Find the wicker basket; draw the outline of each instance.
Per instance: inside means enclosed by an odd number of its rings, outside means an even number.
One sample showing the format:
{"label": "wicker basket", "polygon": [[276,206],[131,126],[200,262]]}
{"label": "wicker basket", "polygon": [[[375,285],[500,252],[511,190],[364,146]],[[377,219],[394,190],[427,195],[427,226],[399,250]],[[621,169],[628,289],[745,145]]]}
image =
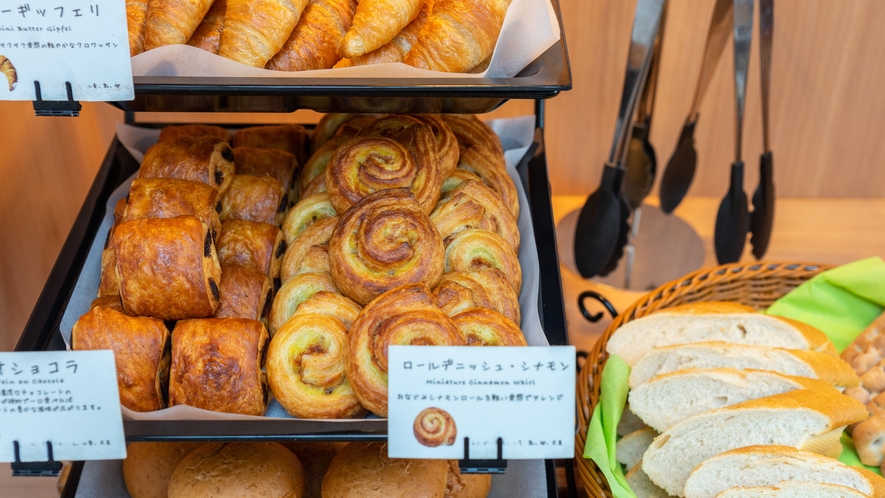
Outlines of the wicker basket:
{"label": "wicker basket", "polygon": [[602,473],[593,461],[583,458],[583,454],[588,426],[599,396],[600,377],[607,358],[605,346],[612,333],[625,322],[641,317],[660,309],[697,301],[727,301],[739,303],[763,310],[791,290],[830,267],[829,265],[813,265],[802,263],[755,263],[751,264],[731,264],[698,271],[664,285],[644,296],[614,319],[593,347],[578,376],[577,393],[578,431],[576,437],[576,459],[578,472],[588,495],[592,497],[612,497],[611,490]]}

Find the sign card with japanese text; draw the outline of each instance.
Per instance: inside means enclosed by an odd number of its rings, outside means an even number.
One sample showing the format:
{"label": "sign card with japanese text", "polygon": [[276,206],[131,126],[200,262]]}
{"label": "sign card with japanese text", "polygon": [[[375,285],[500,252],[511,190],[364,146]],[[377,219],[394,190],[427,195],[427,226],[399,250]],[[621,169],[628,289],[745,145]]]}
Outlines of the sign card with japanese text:
{"label": "sign card with japanese text", "polygon": [[39,82],[42,100],[66,101],[67,97],[65,82],[71,82],[74,100],[89,101],[127,101],[135,98],[130,59],[125,4],[124,0],[0,0],[0,100],[36,100],[35,81]]}
{"label": "sign card with japanese text", "polygon": [[390,458],[425,458],[464,459],[465,438],[469,438],[469,459],[497,459],[497,438],[503,439],[503,459],[535,459],[570,458],[574,452],[575,348],[571,346],[551,347],[454,347],[390,346],[389,351],[388,398],[389,402],[388,425],[389,454]]}
{"label": "sign card with japanese text", "polygon": [[0,353],[0,462],[15,462],[13,441],[18,441],[21,461],[47,461],[47,442],[52,442],[54,460],[94,460],[121,459],[126,456],[125,443],[113,351],[57,351]]}

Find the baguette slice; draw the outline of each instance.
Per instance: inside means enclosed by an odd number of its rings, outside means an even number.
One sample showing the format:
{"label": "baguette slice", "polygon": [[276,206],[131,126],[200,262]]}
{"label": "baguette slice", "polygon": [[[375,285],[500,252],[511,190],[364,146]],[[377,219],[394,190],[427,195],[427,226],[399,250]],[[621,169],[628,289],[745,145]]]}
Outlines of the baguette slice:
{"label": "baguette slice", "polygon": [[616,458],[618,462],[624,465],[627,469],[631,469],[637,465],[641,460],[643,454],[654,439],[658,434],[655,430],[646,427],[625,436],[618,441],[616,445]]}
{"label": "baguette slice", "polygon": [[646,355],[632,367],[629,379],[629,387],[633,389],[659,375],[692,368],[726,368],[765,370],[778,372],[782,374],[821,380],[838,388],[854,387],[859,385],[859,379],[850,366],[838,357],[819,352],[732,344],[717,342],[708,342],[658,348]]}
{"label": "baguette slice", "polygon": [[787,319],[762,314],[746,306],[723,302],[703,302],[668,308],[629,322],[619,328],[607,342],[606,351],[610,354],[618,354],[632,367],[643,355],[658,347],[699,342],[718,341],[739,344],[777,347],[789,349],[820,351],[837,355],[835,348],[823,333],[811,326]]}
{"label": "baguette slice", "polygon": [[771,371],[753,370],[742,371],[734,368],[718,368],[714,369],[688,369],[654,377],[649,382],[640,385],[629,393],[629,402],[632,410],[648,425],[658,432],[662,432],[683,420],[706,411],[733,405],[742,402],[801,389],[833,389],[828,383],[810,378],[790,376]]}
{"label": "baguette slice", "polygon": [[666,492],[651,481],[642,469],[641,462],[628,471],[625,477],[628,485],[638,498],[668,498],[669,496]]}
{"label": "baguette slice", "polygon": [[773,486],[785,481],[800,481],[817,482],[842,485],[858,491],[866,495],[880,497],[885,496],[885,479],[865,469],[850,467],[834,459],[784,446],[751,446],[737,449],[721,454],[703,462],[693,470],[685,485],[685,497],[690,498],[714,498],[721,492],[731,487]]}
{"label": "baguette slice", "polygon": [[716,495],[716,498],[873,498],[850,488],[839,485],[813,482],[795,481],[784,481],[776,485],[770,486],[736,487],[725,490]]}
{"label": "baguette slice", "polygon": [[865,407],[855,400],[832,389],[817,390],[799,390],[746,402],[694,416],[674,426],[657,437],[643,456],[642,465],[651,480],[672,495],[685,496],[684,487],[693,469],[699,464],[712,457],[733,449],[762,444],[775,444],[813,451],[834,457],[841,453],[840,435],[846,425],[865,419],[867,415]]}

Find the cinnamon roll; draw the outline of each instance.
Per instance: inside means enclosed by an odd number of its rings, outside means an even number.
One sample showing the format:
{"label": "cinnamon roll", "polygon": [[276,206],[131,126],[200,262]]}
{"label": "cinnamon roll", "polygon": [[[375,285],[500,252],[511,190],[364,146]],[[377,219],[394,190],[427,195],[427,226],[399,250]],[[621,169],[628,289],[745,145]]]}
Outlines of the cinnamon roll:
{"label": "cinnamon roll", "polygon": [[327,246],[333,231],[339,221],[339,217],[334,216],[316,221],[296,237],[289,246],[283,258],[281,274],[283,283],[293,276],[310,268],[326,268],[319,271],[329,271],[328,250],[314,248]]}
{"label": "cinnamon roll", "polygon": [[311,225],[320,219],[337,216],[338,213],[333,206],[327,193],[322,193],[303,198],[300,202],[290,209],[282,226],[283,231],[287,244],[292,244],[296,237]]}
{"label": "cinnamon roll", "polygon": [[221,231],[216,242],[216,246],[219,260],[222,265],[232,265],[251,266],[266,274],[273,281],[279,278],[282,257],[286,249],[287,245],[279,228],[270,224],[246,220],[227,220],[222,223]]}
{"label": "cinnamon roll", "polygon": [[381,117],[383,115],[375,114],[343,113],[328,113],[323,115],[315,128],[312,136],[313,150],[317,151],[337,133],[342,126],[349,125],[357,131]]}
{"label": "cinnamon roll", "polygon": [[475,271],[460,271],[445,273],[438,284],[434,289],[438,305],[442,311],[451,317],[464,311],[474,308],[487,308],[499,312],[519,326],[521,318],[518,297],[502,271],[496,268]]}
{"label": "cinnamon roll", "polygon": [[519,216],[519,202],[516,187],[505,169],[496,164],[485,154],[480,151],[478,146],[462,150],[457,168],[476,174],[483,182],[487,186],[496,192],[516,220]]}
{"label": "cinnamon roll", "polygon": [[455,169],[451,175],[444,179],[441,188],[441,194],[444,196],[456,188],[462,183],[468,180],[474,180],[482,183],[482,179],[475,174],[465,170],[459,169]]}
{"label": "cinnamon roll", "polygon": [[434,407],[430,407],[421,411],[416,417],[413,424],[413,433],[417,441],[421,444],[428,447],[437,447],[443,445],[454,445],[457,435],[457,428],[454,420],[450,414],[441,408]]}
{"label": "cinnamon roll", "polygon": [[329,274],[321,273],[303,273],[292,278],[285,282],[277,293],[272,305],[268,324],[272,336],[284,325],[295,312],[299,305],[320,291],[335,292],[340,291]]}
{"label": "cinnamon roll", "polygon": [[477,229],[471,229],[458,232],[446,247],[445,260],[445,272],[462,271],[475,271],[490,268],[496,268],[501,270],[514,292],[520,293],[522,282],[521,268],[517,256],[505,240],[495,232]]}
{"label": "cinnamon roll", "polygon": [[275,397],[288,412],[300,418],[322,419],[362,417],[366,412],[355,396],[345,373],[345,364],[348,354],[347,329],[342,322],[330,316],[315,314],[302,314],[292,317],[274,336],[269,346],[266,364],[268,380]]}
{"label": "cinnamon roll", "polygon": [[454,134],[461,149],[468,149],[478,145],[489,157],[493,161],[503,169],[505,165],[502,146],[499,138],[492,129],[474,115],[458,114],[443,114],[439,117],[447,124]]}
{"label": "cinnamon roll", "polygon": [[436,307],[430,290],[423,284],[407,284],[384,293],[366,306],[353,324],[349,336],[349,360],[346,367],[346,373],[352,384],[357,397],[364,406],[377,415],[387,417],[387,397],[388,347],[392,345],[413,345],[447,346],[463,344],[460,333],[450,318]]}
{"label": "cinnamon roll", "polygon": [[[438,200],[442,181],[434,138],[430,127],[415,120],[416,124],[403,130],[395,139],[383,136],[361,135],[342,144],[332,156],[326,174],[326,187],[333,205],[338,212],[342,213],[369,194],[383,190],[398,188],[407,188],[414,194],[416,201],[426,213],[430,213]],[[362,133],[391,118],[385,118],[364,129]],[[397,119],[408,119],[404,116]]]}
{"label": "cinnamon roll", "polygon": [[389,116],[378,120],[368,125],[361,131],[359,135],[374,136],[385,136],[390,138],[399,139],[404,130],[422,123],[430,126],[435,141],[440,173],[444,177],[449,176],[457,165],[459,154],[459,148],[457,140],[454,134],[444,121],[434,115],[424,114],[417,115],[401,115]]}
{"label": "cinnamon roll", "polygon": [[222,209],[220,216],[222,220],[235,219],[242,219],[276,225],[280,225],[284,220],[288,206],[287,190],[277,179],[267,176],[256,176],[235,174],[232,179],[230,187],[221,199]]}
{"label": "cinnamon roll", "polygon": [[442,198],[430,216],[439,231],[446,245],[450,243],[453,237],[463,230],[472,229],[481,229],[494,231],[506,240],[515,253],[519,252],[520,235],[516,220],[495,192],[488,188],[483,183],[472,180],[466,180]]}
{"label": "cinnamon roll", "polygon": [[420,282],[430,286],[435,286],[443,272],[444,247],[438,231],[414,200],[413,195],[406,189],[391,189],[377,192],[368,196],[356,204],[344,214],[332,234],[329,245],[329,259],[332,276],[345,295],[364,306],[377,296],[388,290],[404,284]]}
{"label": "cinnamon roll", "polygon": [[343,323],[348,332],[362,308],[357,304],[348,298],[340,294],[326,291],[319,291],[298,306],[293,316],[305,314],[316,314],[329,316],[335,318]]}
{"label": "cinnamon roll", "polygon": [[175,178],[200,182],[218,188],[220,195],[228,189],[234,170],[234,154],[226,139],[210,136],[184,136],[157,143],[147,150],[138,173],[138,178]]}
{"label": "cinnamon roll", "polygon": [[172,125],[164,126],[161,130],[158,139],[158,143],[167,141],[181,137],[189,137],[210,136],[219,138],[226,141],[230,140],[230,135],[227,130],[219,126],[200,124],[186,124],[184,125]]}
{"label": "cinnamon roll", "polygon": [[[325,190],[325,173],[332,156],[339,146],[349,140],[357,136],[359,129],[346,124],[337,129],[333,137],[323,143],[323,145],[316,150],[302,168],[298,182],[302,192],[308,189],[309,184],[323,185],[322,189]],[[316,193],[320,187],[316,186],[312,188]]]}
{"label": "cinnamon roll", "polygon": [[520,328],[505,316],[493,310],[485,308],[475,308],[459,313],[451,318],[462,335],[462,339],[467,346],[527,346],[526,340]]}

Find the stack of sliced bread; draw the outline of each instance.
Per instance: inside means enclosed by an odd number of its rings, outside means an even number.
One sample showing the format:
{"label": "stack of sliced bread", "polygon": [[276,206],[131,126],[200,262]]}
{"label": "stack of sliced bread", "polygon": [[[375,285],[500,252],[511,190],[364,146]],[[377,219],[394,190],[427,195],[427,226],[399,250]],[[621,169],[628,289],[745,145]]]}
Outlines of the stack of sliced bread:
{"label": "stack of sliced bread", "polygon": [[868,419],[868,412],[862,403],[841,392],[860,387],[860,380],[850,365],[841,359],[830,341],[818,329],[790,320],[761,314],[746,306],[729,303],[697,303],[670,308],[627,323],[614,333],[605,347],[609,354],[621,356],[630,366],[628,407],[618,429],[622,437],[616,448],[618,461],[628,469],[627,482],[639,498],[675,496],[709,498],[756,496],[813,497],[885,497],[885,478],[849,467],[835,460],[843,450],[839,439],[845,427]]}

